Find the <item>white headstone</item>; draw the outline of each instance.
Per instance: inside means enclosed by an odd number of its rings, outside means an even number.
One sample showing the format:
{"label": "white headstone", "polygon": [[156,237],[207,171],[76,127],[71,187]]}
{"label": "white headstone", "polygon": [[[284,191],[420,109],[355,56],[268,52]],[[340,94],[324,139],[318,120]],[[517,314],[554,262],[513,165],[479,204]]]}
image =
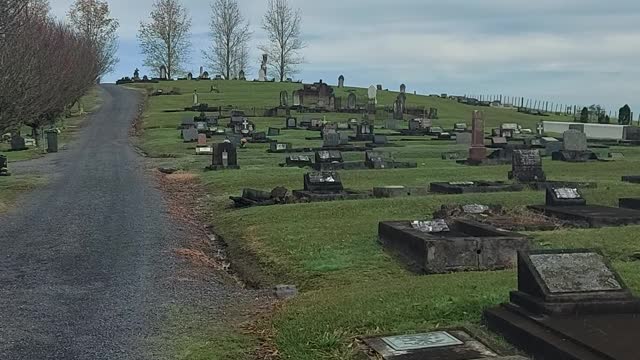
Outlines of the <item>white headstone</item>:
{"label": "white headstone", "polygon": [[194,91],[193,98],[193,104],[194,106],[199,104],[199,98],[197,92],[198,91]]}
{"label": "white headstone", "polygon": [[377,88],[373,85],[371,85],[368,90],[368,96],[369,100],[377,104]]}

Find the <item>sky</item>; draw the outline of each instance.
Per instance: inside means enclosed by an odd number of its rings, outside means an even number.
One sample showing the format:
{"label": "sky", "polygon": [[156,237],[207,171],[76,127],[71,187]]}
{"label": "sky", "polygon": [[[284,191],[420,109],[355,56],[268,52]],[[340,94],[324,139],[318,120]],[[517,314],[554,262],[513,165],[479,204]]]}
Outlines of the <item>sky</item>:
{"label": "sky", "polygon": [[[627,102],[640,115],[640,26],[640,0],[404,0],[289,0],[293,6],[301,9],[303,38],[307,45],[303,51],[304,61],[296,78],[308,83],[321,80],[336,85],[339,74],[345,75],[345,86],[366,87],[375,83],[396,91],[403,82],[409,91],[424,94],[499,94],[524,97],[564,104],[587,105],[600,104],[615,112]],[[112,16],[120,21],[120,62],[113,73],[104,78],[108,83],[124,76],[131,76],[137,66],[143,75],[152,72],[144,67],[136,38],[140,24],[150,12],[154,0],[109,0]],[[208,69],[201,52],[209,47],[210,0],[182,0],[192,18],[192,48],[190,61],[186,67],[196,74],[201,65]],[[256,48],[266,40],[260,24],[266,8],[266,0],[238,0],[242,11],[249,22],[253,34],[250,46],[253,66],[247,71],[247,78],[257,78],[261,52]],[[53,14],[63,20],[73,0],[50,0]]]}

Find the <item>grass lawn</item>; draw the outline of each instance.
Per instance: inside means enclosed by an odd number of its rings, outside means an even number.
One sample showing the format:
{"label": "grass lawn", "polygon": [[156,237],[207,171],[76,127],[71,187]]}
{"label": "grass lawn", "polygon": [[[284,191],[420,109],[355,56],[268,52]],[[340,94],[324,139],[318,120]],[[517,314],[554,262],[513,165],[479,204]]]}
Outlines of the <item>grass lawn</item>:
{"label": "grass lawn", "polygon": [[[99,89],[97,87],[89,91],[81,101],[84,107],[84,113],[80,114],[77,106],[72,109],[72,116],[59,120],[57,124],[61,131],[59,138],[59,146],[60,148],[70,141],[82,126],[82,122],[86,119],[86,115],[97,109],[100,105]],[[18,176],[14,175],[9,177],[0,177],[0,212],[5,211],[8,207],[17,197],[22,192],[30,190],[36,186],[46,183],[45,177],[33,175],[24,175]],[[10,143],[0,143],[0,155],[6,155],[9,161],[9,170],[11,173],[11,163],[21,161],[29,160],[44,156],[46,153],[40,148],[31,148],[27,150],[18,152],[8,151],[10,148]],[[31,129],[25,126],[22,130],[22,135],[31,134]]]}
{"label": "grass lawn", "polygon": [[[271,189],[277,185],[300,190],[305,169],[278,167],[286,155],[266,153],[267,144],[250,144],[239,152],[240,171],[205,172],[204,167],[210,163],[210,157],[195,157],[193,144],[183,144],[176,129],[182,118],[195,113],[167,113],[162,110],[183,108],[191,103],[191,93],[197,87],[202,102],[212,105],[232,105],[252,114],[253,107],[260,109],[279,105],[279,91],[300,88],[300,84],[257,83],[233,81],[181,82],[155,85],[164,88],[179,87],[185,95],[151,97],[139,146],[151,156],[161,158],[175,166],[198,175],[207,188],[206,203],[210,213],[210,221],[229,244],[231,254],[238,268],[253,280],[265,286],[277,283],[297,284],[302,291],[299,297],[287,303],[276,312],[267,326],[275,332],[276,344],[284,359],[358,359],[352,344],[354,336],[423,331],[455,325],[478,326],[483,309],[507,300],[509,291],[516,287],[515,271],[459,273],[419,277],[408,272],[377,243],[377,224],[384,220],[412,220],[430,217],[434,210],[447,203],[500,204],[513,207],[544,203],[544,193],[531,191],[511,193],[458,195],[303,204],[231,210],[229,196],[240,194],[243,188]],[[426,141],[402,142],[403,147],[386,148],[397,160],[418,162],[418,169],[343,171],[339,174],[347,188],[364,190],[386,185],[426,185],[433,181],[478,180],[506,180],[510,166],[468,167],[440,159],[443,151],[466,150],[449,141]],[[640,291],[640,263],[631,256],[640,252],[636,237],[639,226],[629,227],[530,233],[540,248],[598,248],[605,252],[633,290]],[[631,174],[640,164],[640,147],[615,147],[610,150],[625,154],[623,161],[573,164],[543,160],[548,179],[598,182],[598,188],[586,190],[585,195],[590,204],[616,205],[619,197],[640,196],[640,186],[620,182],[620,176]],[[438,107],[441,119],[433,124],[451,129],[456,122],[470,122],[472,107],[449,100],[408,94],[407,106]],[[506,122],[515,122],[532,129],[543,119],[505,109],[483,108],[487,130]],[[317,132],[283,131],[277,140],[305,146],[320,145],[320,141],[306,141],[305,137],[318,136]],[[261,132],[270,126],[284,127],[284,118],[252,118]],[[398,93],[379,91],[379,104],[390,105]],[[320,114],[331,121],[353,117],[346,114]],[[363,159],[363,153],[344,153],[345,160]],[[354,89],[360,99],[366,99],[366,89]],[[569,120],[567,116],[553,116],[543,120]],[[221,93],[209,93],[210,84],[215,84]],[[346,99],[346,89],[337,89],[337,95]]]}

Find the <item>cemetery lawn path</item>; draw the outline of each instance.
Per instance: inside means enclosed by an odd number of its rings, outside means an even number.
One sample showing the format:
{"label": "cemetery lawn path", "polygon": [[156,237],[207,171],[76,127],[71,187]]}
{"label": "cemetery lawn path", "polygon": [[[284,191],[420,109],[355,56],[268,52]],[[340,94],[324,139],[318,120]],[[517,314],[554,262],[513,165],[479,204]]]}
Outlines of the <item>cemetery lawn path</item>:
{"label": "cemetery lawn path", "polygon": [[[237,303],[247,294],[208,268],[199,268],[175,254],[193,234],[187,226],[169,218],[165,201],[149,175],[145,174],[145,163],[130,144],[129,129],[141,99],[137,92],[110,85],[103,85],[103,107],[94,114],[67,151],[25,163],[25,169],[39,165],[52,164],[42,169],[53,174],[51,183],[24,196],[17,207],[0,216],[0,359],[163,359],[194,358],[200,352],[194,330],[205,337],[215,332],[208,324],[221,325],[223,306],[230,299]],[[17,167],[15,172],[28,171]],[[242,340],[231,338],[236,344]]]}

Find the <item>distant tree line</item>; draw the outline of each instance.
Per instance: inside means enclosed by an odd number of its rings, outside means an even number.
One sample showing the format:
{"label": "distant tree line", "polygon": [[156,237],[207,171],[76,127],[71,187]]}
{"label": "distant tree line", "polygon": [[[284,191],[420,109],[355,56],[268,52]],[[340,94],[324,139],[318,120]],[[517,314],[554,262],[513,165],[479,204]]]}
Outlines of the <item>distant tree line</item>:
{"label": "distant tree line", "polygon": [[[184,66],[190,55],[191,44],[190,40],[191,18],[180,0],[155,0],[149,20],[141,22],[138,37],[142,53],[145,57],[144,65],[150,67],[156,75],[160,75],[160,67],[166,68],[168,77],[185,72]],[[227,79],[237,78],[242,72],[247,72],[250,62],[248,45],[252,35],[249,23],[240,11],[238,0],[212,0],[210,19],[210,47],[202,53],[212,70]],[[268,64],[277,79],[284,81],[298,72],[298,66],[304,62],[301,51],[306,45],[301,38],[301,11],[291,6],[290,0],[267,0],[267,9],[262,22],[262,28],[268,41],[259,47],[262,52],[268,55]]]}
{"label": "distant tree line", "polygon": [[[109,72],[117,60],[115,56],[116,39],[114,34],[118,23],[108,18],[108,8],[104,9],[106,2],[97,0],[76,0],[70,12],[70,23],[66,24],[53,19],[49,12],[48,0],[0,0],[0,132],[18,131],[20,127],[26,125],[32,128],[35,136],[39,128],[53,123],[94,86],[101,76]],[[106,31],[110,33],[105,39]]]}

